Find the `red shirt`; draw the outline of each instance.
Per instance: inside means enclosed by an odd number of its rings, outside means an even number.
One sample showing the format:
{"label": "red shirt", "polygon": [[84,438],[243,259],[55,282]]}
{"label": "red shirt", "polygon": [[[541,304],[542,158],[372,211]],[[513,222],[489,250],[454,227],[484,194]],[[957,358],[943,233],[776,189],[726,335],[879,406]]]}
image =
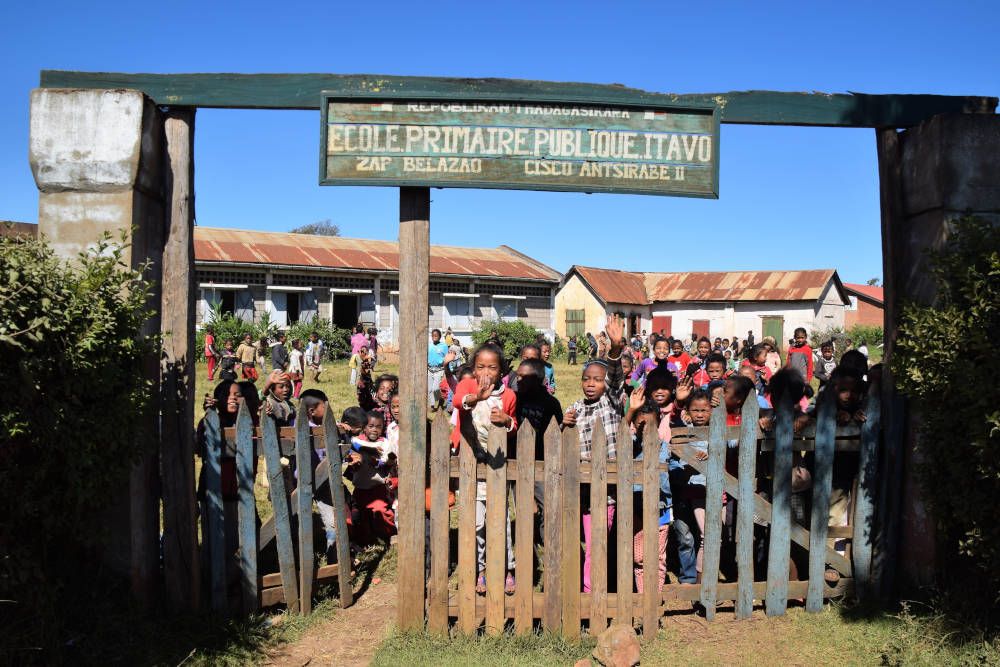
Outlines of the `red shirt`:
{"label": "red shirt", "polygon": [[797,368],[803,367],[803,361],[799,360],[793,365],[793,354],[800,354],[804,355],[804,366],[806,370],[805,379],[807,383],[812,380],[814,371],[814,360],[812,348],[807,344],[800,347],[793,346],[789,348],[785,366],[791,366]]}
{"label": "red shirt", "polygon": [[[461,427],[472,419],[471,411],[465,409],[462,405],[462,399],[469,394],[478,395],[478,381],[474,378],[465,378],[456,385],[452,402],[455,410],[458,414],[458,421],[451,433],[451,442],[453,450],[457,450],[461,440]],[[502,411],[511,418],[511,434],[517,427],[516,415],[516,393],[504,385],[500,395]]]}
{"label": "red shirt", "polygon": [[676,356],[672,354],[667,357],[668,361],[674,362],[678,368],[678,378],[680,379],[685,377],[688,367],[692,361],[692,358],[685,352],[680,353],[682,354]]}

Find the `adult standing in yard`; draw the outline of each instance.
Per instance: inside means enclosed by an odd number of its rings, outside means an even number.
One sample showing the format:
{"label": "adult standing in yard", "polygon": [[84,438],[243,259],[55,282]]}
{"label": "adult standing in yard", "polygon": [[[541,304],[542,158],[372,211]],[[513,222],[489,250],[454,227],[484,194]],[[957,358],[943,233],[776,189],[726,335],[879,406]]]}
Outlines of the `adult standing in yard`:
{"label": "adult standing in yard", "polygon": [[431,331],[431,343],[428,348],[428,399],[432,411],[436,411],[439,407],[443,406],[443,398],[440,391],[440,387],[444,374],[444,361],[448,351],[448,347],[441,339],[441,332],[438,328]]}

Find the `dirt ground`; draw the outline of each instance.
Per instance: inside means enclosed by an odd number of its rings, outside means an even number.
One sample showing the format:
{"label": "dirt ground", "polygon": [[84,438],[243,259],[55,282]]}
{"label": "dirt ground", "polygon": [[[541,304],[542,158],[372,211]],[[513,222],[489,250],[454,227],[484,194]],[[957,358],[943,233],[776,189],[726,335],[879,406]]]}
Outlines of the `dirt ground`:
{"label": "dirt ground", "polygon": [[329,620],[312,627],[293,643],[282,646],[268,655],[268,659],[264,664],[279,667],[303,667],[307,665],[337,665],[341,667],[365,667],[369,665],[376,650],[386,636],[396,619],[397,588],[395,582],[382,580],[378,584],[373,581],[353,605],[344,610],[340,610]]}

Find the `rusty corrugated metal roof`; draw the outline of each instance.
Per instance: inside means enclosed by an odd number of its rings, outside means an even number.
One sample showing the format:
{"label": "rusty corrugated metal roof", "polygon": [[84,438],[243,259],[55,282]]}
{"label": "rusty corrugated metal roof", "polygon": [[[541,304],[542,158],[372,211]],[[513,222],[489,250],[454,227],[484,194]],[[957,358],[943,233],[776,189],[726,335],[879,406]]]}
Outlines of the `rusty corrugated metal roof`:
{"label": "rusty corrugated metal roof", "polygon": [[[370,240],[271,232],[199,227],[194,230],[195,259],[199,262],[278,265],[322,269],[346,269],[372,271],[399,271],[399,244],[394,241]],[[549,267],[505,246],[493,249],[471,248],[431,245],[430,273],[490,278],[525,279],[556,282],[562,277]]]}
{"label": "rusty corrugated metal roof", "polygon": [[850,293],[861,296],[880,305],[884,305],[883,287],[879,286],[848,283],[843,283],[845,290]]}
{"label": "rusty corrugated metal roof", "polygon": [[573,266],[570,272],[575,270],[605,303],[617,303],[643,305],[647,304],[648,300],[644,286],[642,273],[589,267]]}
{"label": "rusty corrugated metal roof", "polygon": [[839,282],[834,269],[794,271],[765,271],[650,273],[630,272],[574,266],[571,271],[576,270],[604,302],[636,304],[650,304],[655,302],[754,301],[814,301],[819,299],[830,281]]}

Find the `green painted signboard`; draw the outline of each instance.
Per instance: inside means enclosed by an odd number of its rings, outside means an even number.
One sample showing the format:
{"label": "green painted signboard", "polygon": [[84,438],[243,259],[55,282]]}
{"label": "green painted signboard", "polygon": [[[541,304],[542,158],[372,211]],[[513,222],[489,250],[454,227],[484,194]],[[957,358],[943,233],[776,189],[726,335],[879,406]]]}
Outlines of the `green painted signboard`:
{"label": "green painted signboard", "polygon": [[322,106],[320,184],[491,188],[644,194],[717,198],[718,194],[719,117],[715,107],[630,106],[592,101],[471,100],[455,99],[413,100],[380,97],[361,99],[324,94]]}

